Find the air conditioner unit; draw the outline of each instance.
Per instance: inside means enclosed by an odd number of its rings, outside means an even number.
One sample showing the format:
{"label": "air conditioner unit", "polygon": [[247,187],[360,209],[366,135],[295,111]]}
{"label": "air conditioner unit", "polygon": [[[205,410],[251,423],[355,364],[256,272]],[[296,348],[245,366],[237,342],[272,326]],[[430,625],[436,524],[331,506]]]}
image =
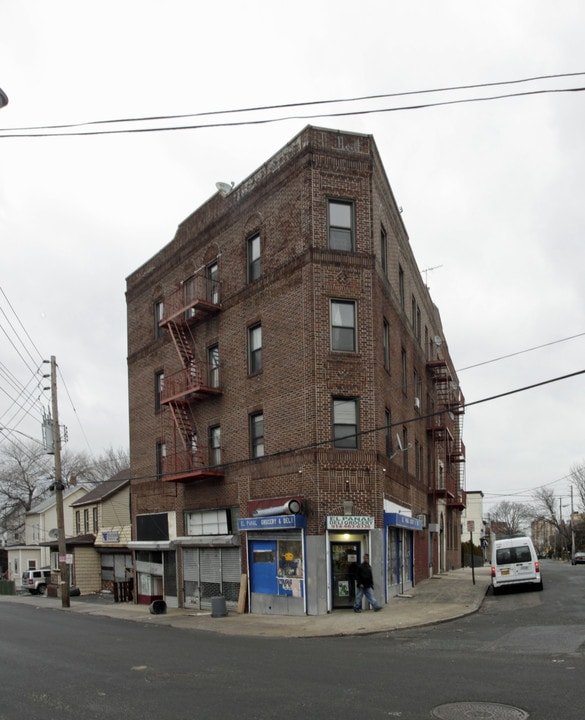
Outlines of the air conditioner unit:
{"label": "air conditioner unit", "polygon": [[420,410],[420,399],[419,397],[415,397],[414,400],[414,407],[416,410]]}

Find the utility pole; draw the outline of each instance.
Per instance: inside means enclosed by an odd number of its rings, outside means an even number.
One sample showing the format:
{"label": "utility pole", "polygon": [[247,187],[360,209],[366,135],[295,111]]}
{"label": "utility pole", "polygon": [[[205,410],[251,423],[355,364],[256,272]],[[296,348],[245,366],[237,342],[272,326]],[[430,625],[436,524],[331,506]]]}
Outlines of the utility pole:
{"label": "utility pole", "polygon": [[58,532],[58,549],[60,573],[60,584],[62,608],[70,608],[69,575],[69,570],[66,560],[67,553],[66,548],[63,496],[64,486],[62,480],[61,453],[61,437],[58,414],[56,366],[56,357],[51,355],[51,385],[52,407],[52,424],[54,448],[55,490]]}
{"label": "utility pole", "polygon": [[571,494],[571,522],[570,520],[571,528],[571,561],[573,561],[575,553],[575,534],[573,516],[574,511],[573,500],[573,487],[571,484],[570,488]]}

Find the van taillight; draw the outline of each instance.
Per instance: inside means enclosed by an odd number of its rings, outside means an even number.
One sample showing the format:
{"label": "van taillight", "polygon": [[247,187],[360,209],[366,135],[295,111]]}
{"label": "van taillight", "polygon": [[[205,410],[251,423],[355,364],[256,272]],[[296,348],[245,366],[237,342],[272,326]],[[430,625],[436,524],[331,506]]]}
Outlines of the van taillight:
{"label": "van taillight", "polygon": [[496,577],[496,571],[495,567],[492,566],[491,569],[491,577],[494,578]]}
{"label": "van taillight", "polygon": [[539,563],[537,560],[535,563],[535,570],[538,574],[540,571]]}

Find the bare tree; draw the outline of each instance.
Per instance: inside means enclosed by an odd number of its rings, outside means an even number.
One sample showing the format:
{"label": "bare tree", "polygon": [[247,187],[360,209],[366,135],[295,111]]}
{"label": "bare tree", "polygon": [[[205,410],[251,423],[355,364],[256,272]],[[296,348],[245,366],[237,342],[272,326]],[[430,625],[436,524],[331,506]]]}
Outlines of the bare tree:
{"label": "bare tree", "polygon": [[504,500],[493,507],[490,513],[490,519],[493,527],[496,522],[502,535],[516,535],[524,532],[534,516],[534,510],[530,505],[522,503],[512,502]]}
{"label": "bare tree", "polygon": [[571,480],[576,489],[580,507],[574,510],[583,512],[585,509],[585,461],[581,463],[573,465],[570,470],[570,474]]}
{"label": "bare tree", "polygon": [[571,526],[562,519],[560,503],[558,499],[550,488],[543,487],[535,491],[533,495],[535,502],[535,508],[538,515],[542,517],[555,528],[558,540],[556,553],[559,554],[564,549],[569,549],[571,546]]}

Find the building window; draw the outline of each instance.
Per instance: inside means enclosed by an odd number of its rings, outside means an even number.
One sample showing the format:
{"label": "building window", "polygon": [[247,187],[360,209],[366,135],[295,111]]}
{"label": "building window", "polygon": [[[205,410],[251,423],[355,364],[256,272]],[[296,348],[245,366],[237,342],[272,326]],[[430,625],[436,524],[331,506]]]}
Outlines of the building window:
{"label": "building window", "polygon": [[261,258],[260,235],[261,234],[257,233],[247,240],[247,256],[248,278],[249,283],[256,281],[260,277],[261,271]]}
{"label": "building window", "polygon": [[219,346],[216,344],[208,348],[208,375],[209,387],[214,388],[220,388],[219,367]]}
{"label": "building window", "polygon": [[399,299],[401,308],[404,310],[405,306],[405,288],[404,273],[403,268],[399,265]]}
{"label": "building window", "polygon": [[207,301],[213,304],[219,304],[220,300],[219,283],[219,270],[217,262],[213,262],[206,267],[206,279],[207,291],[206,295]]}
{"label": "building window", "polygon": [[356,398],[352,399],[334,398],[333,403],[333,428],[334,446],[337,448],[358,448],[358,402]]}
{"label": "building window", "polygon": [[250,424],[250,442],[251,458],[259,458],[264,456],[264,422],[263,413],[250,414],[249,420]]}
{"label": "building window", "polygon": [[164,466],[166,455],[166,444],[162,441],[157,441],[156,446],[156,474],[157,480],[161,480],[163,476],[164,472]]}
{"label": "building window", "polygon": [[185,513],[185,523],[187,535],[192,536],[198,536],[219,535],[226,534],[231,531],[231,514],[229,509],[219,509],[215,510],[192,511]]}
{"label": "building window", "polygon": [[350,352],[356,352],[356,303],[352,301],[331,300],[331,347],[333,351]]}
{"label": "building window", "polygon": [[385,409],[385,448],[386,456],[389,457],[393,454],[393,450],[391,428],[391,414],[389,409]]}
{"label": "building window", "polygon": [[209,465],[214,466],[221,464],[221,434],[220,425],[209,427]]}
{"label": "building window", "polygon": [[251,375],[259,373],[262,369],[262,328],[261,323],[248,328],[248,354],[249,374]]}
{"label": "building window", "polygon": [[162,394],[164,387],[164,371],[159,371],[155,373],[154,380],[154,389],[155,399],[154,397],[155,412],[159,412],[161,408],[161,400]]}
{"label": "building window", "polygon": [[408,383],[407,378],[407,356],[406,351],[403,347],[401,353],[401,363],[402,385],[402,390],[404,394],[407,394],[407,387]]}
{"label": "building window", "polygon": [[154,312],[154,334],[155,338],[159,338],[163,336],[165,330],[160,326],[160,322],[163,320],[164,314],[164,305],[163,301],[156,301],[153,306]]}
{"label": "building window", "polygon": [[407,427],[403,426],[402,435],[402,445],[403,453],[402,451],[403,461],[403,467],[405,471],[408,471],[408,451],[407,453],[409,447],[408,442],[408,431]]}
{"label": "building window", "polygon": [[88,534],[90,530],[89,519],[89,509],[84,509],[84,534]]}
{"label": "building window", "polygon": [[92,531],[94,534],[97,533],[98,529],[98,509],[99,508],[95,507],[92,510]]}
{"label": "building window", "polygon": [[81,515],[79,510],[75,512],[75,531],[76,535],[80,535],[81,533]]}
{"label": "building window", "polygon": [[382,225],[381,230],[381,264],[383,273],[386,278],[387,276],[387,270],[388,272],[387,263],[387,234],[384,227]]}
{"label": "building window", "polygon": [[388,322],[384,319],[383,326],[383,361],[385,370],[390,371],[390,350],[389,343],[390,345],[389,334],[389,326]]}
{"label": "building window", "polygon": [[354,238],[353,215],[353,203],[330,200],[328,205],[329,215],[329,247],[331,250],[354,251],[355,247]]}
{"label": "building window", "polygon": [[184,305],[188,308],[185,312],[185,320],[188,321],[196,317],[197,312],[195,305],[200,298],[197,297],[197,290],[198,286],[196,276],[192,275],[183,282]]}

